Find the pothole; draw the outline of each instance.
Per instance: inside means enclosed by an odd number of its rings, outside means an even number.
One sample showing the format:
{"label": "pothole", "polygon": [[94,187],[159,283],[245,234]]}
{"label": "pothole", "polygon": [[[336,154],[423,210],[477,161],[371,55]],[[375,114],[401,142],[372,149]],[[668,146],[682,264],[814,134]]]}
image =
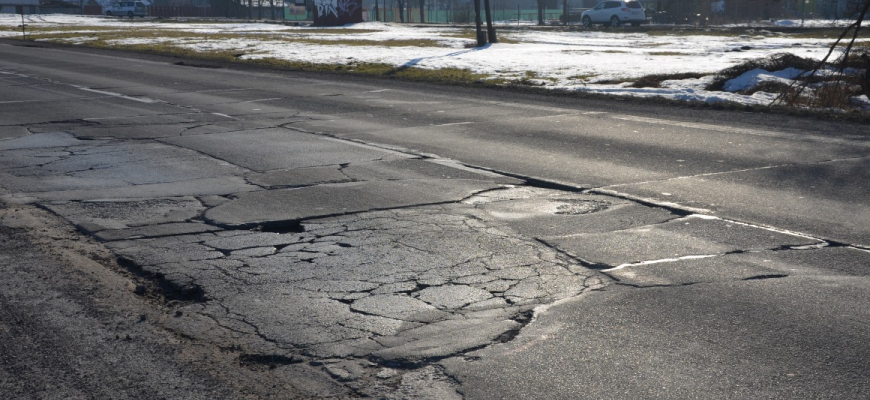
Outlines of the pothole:
{"label": "pothole", "polygon": [[281,366],[293,364],[302,363],[303,359],[296,358],[289,356],[273,354],[239,354],[239,364],[244,367],[253,370],[270,369],[274,369]]}
{"label": "pothole", "polygon": [[291,220],[289,221],[278,221],[262,223],[254,229],[263,232],[284,234],[289,233],[301,233],[305,232],[305,228],[300,220]]}
{"label": "pothole", "polygon": [[744,281],[755,280],[762,280],[771,279],[784,278],[789,276],[785,274],[766,274],[764,275],[758,275],[750,277],[745,278],[743,279]]}
{"label": "pothole", "polygon": [[[190,282],[182,284],[169,280],[163,273],[153,273],[145,270],[140,265],[129,259],[124,257],[117,257],[117,264],[147,282],[151,292],[157,294],[167,302],[184,303],[204,303],[208,300],[203,289],[198,285]],[[134,293],[140,295],[144,295],[150,290],[144,285],[137,285]]]}
{"label": "pothole", "polygon": [[599,200],[565,199],[555,199],[550,201],[558,204],[556,208],[555,214],[562,215],[582,215],[606,210],[611,205],[607,202]]}
{"label": "pothole", "polygon": [[613,206],[613,203],[602,196],[570,192],[566,191],[526,186],[520,186],[484,192],[465,200],[464,203],[473,205],[488,211],[495,216],[501,219],[518,219],[549,215],[575,216],[589,214],[606,210]]}
{"label": "pothole", "polygon": [[507,343],[511,341],[516,338],[525,326],[529,324],[532,320],[534,316],[534,310],[528,310],[517,314],[510,318],[512,320],[520,324],[520,325],[513,329],[508,330],[503,333],[495,338],[495,342],[502,343]]}

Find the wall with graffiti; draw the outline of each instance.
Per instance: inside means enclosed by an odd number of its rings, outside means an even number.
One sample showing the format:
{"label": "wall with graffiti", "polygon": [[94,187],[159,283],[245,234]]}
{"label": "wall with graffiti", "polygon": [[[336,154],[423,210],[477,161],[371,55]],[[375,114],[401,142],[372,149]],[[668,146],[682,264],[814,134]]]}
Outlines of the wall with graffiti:
{"label": "wall with graffiti", "polygon": [[363,22],[362,9],[362,0],[314,0],[315,10],[314,21],[314,25],[323,26],[335,26],[353,23]]}

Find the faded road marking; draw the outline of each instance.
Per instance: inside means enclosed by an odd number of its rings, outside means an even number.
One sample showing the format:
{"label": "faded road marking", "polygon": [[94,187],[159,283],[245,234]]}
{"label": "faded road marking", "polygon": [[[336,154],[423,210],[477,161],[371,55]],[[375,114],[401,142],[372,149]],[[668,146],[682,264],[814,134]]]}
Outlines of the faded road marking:
{"label": "faded road marking", "polygon": [[235,120],[237,120],[237,118],[224,114],[215,112],[211,113],[214,115],[223,117]]}
{"label": "faded road marking", "polygon": [[113,92],[98,90],[85,87],[78,86],[72,85],[81,90],[96,93],[114,97],[122,98],[138,102],[151,104],[157,102],[157,101],[150,99],[142,97],[142,98],[133,97]]}
{"label": "faded road marking", "polygon": [[845,139],[809,134],[798,134],[747,128],[742,128],[699,123],[687,122],[632,116],[618,116],[614,115],[612,118],[621,120],[674,126],[678,127],[700,129],[728,133],[734,133],[766,137],[827,143],[838,144],[866,146],[870,147],[870,143],[862,138],[856,138],[855,140]]}
{"label": "faded road marking", "polygon": [[447,123],[443,124],[433,125],[431,126],[446,126],[463,125],[472,124],[475,122],[458,122],[456,123]]}
{"label": "faded road marking", "polygon": [[610,272],[620,270],[628,267],[641,266],[663,263],[674,262],[684,260],[688,260],[710,258],[720,256],[718,255],[689,255],[685,256],[679,257],[645,261],[636,263],[630,263],[622,264],[618,266],[608,269],[602,270],[602,272]]}

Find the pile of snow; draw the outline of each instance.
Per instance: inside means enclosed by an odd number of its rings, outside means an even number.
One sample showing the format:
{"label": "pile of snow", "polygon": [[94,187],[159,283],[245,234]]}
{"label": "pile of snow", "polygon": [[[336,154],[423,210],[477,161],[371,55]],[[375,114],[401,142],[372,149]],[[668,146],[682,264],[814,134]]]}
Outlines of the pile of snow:
{"label": "pile of snow", "polygon": [[773,25],[785,27],[845,27],[855,23],[855,20],[833,19],[835,20],[815,19],[809,20],[775,20]]}
{"label": "pile of snow", "polygon": [[806,71],[793,68],[788,68],[784,70],[772,72],[758,68],[744,73],[740,76],[727,81],[724,85],[723,90],[727,92],[735,92],[748,90],[753,88],[766,81],[774,81],[787,84],[804,74]]}

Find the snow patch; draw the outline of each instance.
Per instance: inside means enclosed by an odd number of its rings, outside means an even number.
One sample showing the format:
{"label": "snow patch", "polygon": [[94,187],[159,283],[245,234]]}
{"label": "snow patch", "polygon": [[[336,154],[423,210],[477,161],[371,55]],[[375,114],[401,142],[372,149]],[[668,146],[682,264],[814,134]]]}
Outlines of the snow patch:
{"label": "snow patch", "polygon": [[723,90],[727,92],[736,92],[750,89],[764,82],[773,81],[788,84],[793,80],[801,76],[805,71],[794,68],[788,68],[784,70],[772,72],[762,69],[755,69],[746,72],[736,78],[727,81],[724,85]]}
{"label": "snow patch", "polygon": [[[648,35],[644,33],[597,31],[498,31],[504,42],[473,49],[474,40],[457,35],[458,30],[451,26],[433,26],[419,27],[393,23],[367,22],[329,28],[319,28],[257,23],[190,23],[178,24],[143,21],[132,22],[115,18],[55,14],[51,15],[26,15],[26,24],[35,27],[63,27],[66,33],[77,33],[77,37],[66,39],[69,43],[82,43],[90,39],[88,33],[112,30],[144,29],[167,32],[166,37],[136,38],[109,40],[117,44],[137,44],[162,43],[200,51],[231,51],[241,53],[244,59],[268,58],[324,64],[381,63],[401,67],[432,69],[455,68],[507,81],[525,80],[548,89],[586,92],[639,97],[660,97],[676,100],[711,103],[768,104],[775,96],[762,92],[747,96],[738,93],[766,81],[788,82],[804,72],[792,68],[775,72],[753,70],[727,82],[725,91],[706,91],[715,73],[747,61],[785,52],[819,60],[827,54],[830,40],[799,38],[776,34],[732,36],[698,35]],[[632,88],[631,82],[643,76],[675,74],[698,73],[709,75],[698,79],[666,80],[657,88]],[[21,35],[14,27],[21,24],[21,16],[13,14],[0,14],[0,33],[0,37]],[[439,46],[398,46],[377,44],[392,40],[430,40]],[[211,40],[208,35],[224,33],[238,36],[232,39]],[[178,32],[188,32],[197,37],[193,41],[179,38]],[[831,24],[831,21],[805,21],[804,24]],[[365,45],[349,45],[345,43],[355,41],[366,41]],[[267,33],[270,38],[257,37],[256,33]],[[856,102],[863,105],[863,99],[857,98]],[[320,41],[335,41],[325,45]],[[70,27],[82,27],[77,31]]]}

